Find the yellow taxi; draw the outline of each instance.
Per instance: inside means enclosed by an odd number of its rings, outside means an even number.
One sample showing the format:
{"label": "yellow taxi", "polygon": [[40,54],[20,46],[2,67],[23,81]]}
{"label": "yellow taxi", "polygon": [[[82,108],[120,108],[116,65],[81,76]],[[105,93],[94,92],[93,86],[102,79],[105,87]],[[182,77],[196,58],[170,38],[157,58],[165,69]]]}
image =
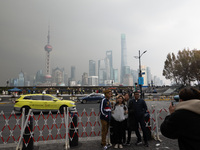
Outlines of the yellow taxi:
{"label": "yellow taxi", "polygon": [[25,108],[27,110],[31,109],[34,110],[52,110],[52,111],[56,110],[60,110],[61,113],[63,113],[64,109],[62,108],[66,107],[65,108],[69,107],[69,111],[74,111],[76,110],[76,106],[74,101],[68,100],[62,100],[49,94],[30,94],[26,95],[21,95],[20,98],[15,101],[14,110],[22,112],[22,108]]}

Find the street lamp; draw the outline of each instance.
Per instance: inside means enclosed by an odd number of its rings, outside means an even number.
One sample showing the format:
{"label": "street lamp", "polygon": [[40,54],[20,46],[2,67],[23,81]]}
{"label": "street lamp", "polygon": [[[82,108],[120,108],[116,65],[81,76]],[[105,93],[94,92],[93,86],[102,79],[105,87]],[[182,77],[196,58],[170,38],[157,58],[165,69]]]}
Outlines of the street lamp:
{"label": "street lamp", "polygon": [[140,49],[139,51],[139,56],[133,56],[137,59],[139,59],[139,72],[138,83],[140,88],[141,98],[143,98],[142,89],[143,80],[142,76],[141,65],[141,59],[139,58],[141,58],[143,54],[147,52],[147,50],[145,51],[141,54],[140,53]]}

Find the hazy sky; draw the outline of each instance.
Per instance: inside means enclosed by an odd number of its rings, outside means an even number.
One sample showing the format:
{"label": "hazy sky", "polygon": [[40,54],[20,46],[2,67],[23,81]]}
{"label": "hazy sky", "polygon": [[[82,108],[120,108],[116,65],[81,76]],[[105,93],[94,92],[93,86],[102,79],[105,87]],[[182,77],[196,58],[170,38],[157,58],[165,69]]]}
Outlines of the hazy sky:
{"label": "hazy sky", "polygon": [[[29,75],[35,75],[39,69],[45,69],[45,54],[44,47],[47,42],[48,24],[50,24],[50,43],[53,49],[50,55],[51,68],[59,67],[64,67],[70,78],[70,68],[73,64],[76,68],[77,78],[78,80],[84,72],[88,72],[89,59],[97,60],[105,58],[107,50],[113,50],[113,64],[115,69],[120,69],[121,56],[121,41],[120,37],[122,33],[126,34],[126,40],[128,56],[128,64],[134,70],[138,69],[138,59],[133,58],[138,55],[138,50],[147,51],[142,57],[142,64],[151,68],[152,74],[164,79],[162,72],[167,54],[173,52],[177,54],[178,50],[200,48],[200,8],[200,0],[107,0],[2,0],[0,3],[0,68],[1,72],[0,79],[0,86],[5,86],[8,79],[13,78],[17,78],[21,70]],[[170,82],[165,80],[166,84]]]}

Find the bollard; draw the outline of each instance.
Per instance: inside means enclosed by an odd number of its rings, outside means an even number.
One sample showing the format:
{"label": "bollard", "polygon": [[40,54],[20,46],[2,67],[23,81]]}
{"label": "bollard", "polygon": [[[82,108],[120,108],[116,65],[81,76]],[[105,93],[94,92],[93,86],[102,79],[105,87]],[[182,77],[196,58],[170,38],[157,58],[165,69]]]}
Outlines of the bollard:
{"label": "bollard", "polygon": [[69,131],[70,137],[69,141],[70,147],[77,146],[78,144],[78,134],[77,119],[78,119],[77,112],[75,111],[70,113],[71,115],[72,121],[74,121],[70,123],[70,126]]}
{"label": "bollard", "polygon": [[25,129],[25,131],[23,135],[24,141],[23,142],[23,146],[22,150],[33,150],[33,139],[31,134],[33,130],[33,118],[34,117],[30,116],[30,119]]}

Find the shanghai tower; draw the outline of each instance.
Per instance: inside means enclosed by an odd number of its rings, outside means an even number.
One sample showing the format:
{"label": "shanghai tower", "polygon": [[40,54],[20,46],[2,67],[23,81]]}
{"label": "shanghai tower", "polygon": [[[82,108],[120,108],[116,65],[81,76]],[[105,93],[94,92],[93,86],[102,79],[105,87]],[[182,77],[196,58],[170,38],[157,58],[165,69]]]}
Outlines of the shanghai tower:
{"label": "shanghai tower", "polygon": [[126,35],[125,34],[121,34],[121,70],[120,81],[121,85],[123,82],[123,78],[126,72],[125,70],[127,65],[127,55],[126,40]]}

